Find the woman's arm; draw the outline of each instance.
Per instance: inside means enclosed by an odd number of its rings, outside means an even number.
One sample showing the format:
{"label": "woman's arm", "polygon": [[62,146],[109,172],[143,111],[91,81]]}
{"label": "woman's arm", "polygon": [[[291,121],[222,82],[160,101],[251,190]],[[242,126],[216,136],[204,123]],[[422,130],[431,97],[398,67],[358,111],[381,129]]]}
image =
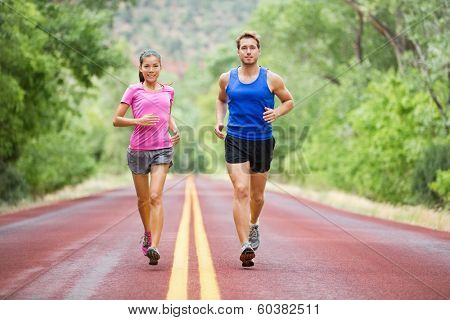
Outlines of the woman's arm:
{"label": "woman's arm", "polygon": [[115,115],[113,119],[113,126],[118,127],[125,127],[138,125],[147,126],[155,125],[159,121],[159,117],[155,115],[151,114],[147,114],[140,118],[134,119],[136,118],[128,118],[124,117],[129,107],[129,105],[125,103],[120,103],[117,108]]}
{"label": "woman's arm", "polygon": [[171,138],[172,143],[175,145],[180,141],[180,137],[178,129],[174,119],[171,114],[170,116],[169,121],[169,129],[172,133]]}

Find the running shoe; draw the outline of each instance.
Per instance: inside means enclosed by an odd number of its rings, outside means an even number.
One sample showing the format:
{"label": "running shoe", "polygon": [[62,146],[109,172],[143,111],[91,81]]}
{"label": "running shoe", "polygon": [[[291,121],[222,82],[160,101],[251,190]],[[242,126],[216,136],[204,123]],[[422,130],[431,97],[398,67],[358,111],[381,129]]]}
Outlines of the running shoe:
{"label": "running shoe", "polygon": [[240,260],[242,261],[242,266],[245,267],[250,267],[254,265],[253,261],[251,260],[255,258],[255,253],[249,242],[245,242],[241,248]]}
{"label": "running shoe", "polygon": [[149,259],[149,264],[152,265],[157,265],[158,263],[159,258],[160,260],[160,255],[157,249],[158,248],[152,247],[151,246],[148,250],[146,255]]}
{"label": "running shoe", "polygon": [[252,225],[250,226],[249,237],[249,241],[252,248],[256,251],[258,248],[260,244],[259,225],[255,224],[257,225]]}
{"label": "running shoe", "polygon": [[254,265],[254,264],[253,260],[246,260],[248,261],[243,261],[242,263],[242,267],[246,268],[247,267],[253,267]]}
{"label": "running shoe", "polygon": [[145,232],[141,242],[142,242],[142,251],[145,256],[147,255],[147,252],[150,247],[152,243],[152,239],[151,234],[150,232]]}

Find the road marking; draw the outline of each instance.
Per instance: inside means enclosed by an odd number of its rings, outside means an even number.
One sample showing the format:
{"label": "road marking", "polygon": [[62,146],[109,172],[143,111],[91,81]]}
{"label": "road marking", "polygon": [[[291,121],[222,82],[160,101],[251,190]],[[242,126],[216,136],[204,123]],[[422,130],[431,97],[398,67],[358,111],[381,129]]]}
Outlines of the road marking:
{"label": "road marking", "polygon": [[192,177],[188,177],[186,181],[185,194],[185,199],[182,216],[179,227],[175,246],[173,263],[167,296],[167,300],[188,300],[188,291],[187,287],[188,277],[189,251],[189,234],[191,210],[191,199]]}
{"label": "road marking", "polygon": [[200,286],[200,299],[205,300],[220,300],[220,293],[218,285],[209,245],[203,222],[198,196],[195,184],[192,178],[191,186],[192,203],[194,223],[194,227],[196,250],[198,259]]}

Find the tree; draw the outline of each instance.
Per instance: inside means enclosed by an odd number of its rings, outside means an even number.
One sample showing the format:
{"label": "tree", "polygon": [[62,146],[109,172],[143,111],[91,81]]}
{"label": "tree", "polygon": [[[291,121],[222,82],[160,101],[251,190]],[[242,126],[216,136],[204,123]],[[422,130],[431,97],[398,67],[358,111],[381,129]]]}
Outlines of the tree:
{"label": "tree", "polygon": [[[450,34],[448,30],[448,18],[449,8],[446,1],[411,1],[399,0],[386,2],[386,0],[368,1],[345,0],[345,2],[355,10],[359,16],[365,17],[373,28],[387,40],[395,53],[398,65],[401,71],[406,63],[410,63],[421,72],[423,82],[441,116],[447,136],[450,132],[450,125],[448,121],[448,109],[450,102],[448,92],[446,97],[437,93],[436,89],[441,83],[449,80],[448,41]],[[375,12],[381,12],[383,17],[377,17]],[[389,26],[389,20],[394,21],[395,26]]]}
{"label": "tree", "polygon": [[[292,0],[261,5],[253,17],[251,27],[262,34],[262,62],[283,76],[294,97],[295,107],[290,125],[299,128],[307,126],[312,129],[302,150],[312,172],[305,177],[306,182],[320,186],[331,186],[364,195],[378,200],[399,203],[419,202],[440,204],[447,195],[445,186],[448,168],[445,163],[433,166],[417,164],[433,162],[434,152],[426,152],[430,146],[436,145],[447,151],[449,141],[448,104],[449,95],[448,80],[448,8],[445,2],[434,0],[425,2],[417,0],[339,0],[321,1]],[[275,156],[290,158],[281,148]],[[297,175],[293,180],[302,181]],[[428,157],[422,159],[424,152]]]}
{"label": "tree", "polygon": [[1,169],[13,166],[22,154],[22,150],[27,143],[41,135],[61,131],[67,124],[67,119],[77,113],[77,106],[83,96],[86,88],[92,87],[92,78],[106,75],[109,69],[121,64],[124,60],[124,55],[116,49],[110,39],[107,27],[112,23],[112,8],[117,7],[118,1],[42,1],[0,1],[0,105],[0,155]]}

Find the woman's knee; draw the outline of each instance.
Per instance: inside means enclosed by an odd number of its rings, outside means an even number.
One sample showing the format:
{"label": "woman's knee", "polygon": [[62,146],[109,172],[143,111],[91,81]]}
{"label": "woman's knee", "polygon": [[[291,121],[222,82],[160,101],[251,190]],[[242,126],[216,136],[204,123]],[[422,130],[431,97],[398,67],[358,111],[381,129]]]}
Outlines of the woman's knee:
{"label": "woman's knee", "polygon": [[161,204],[162,200],[162,194],[158,192],[151,192],[150,195],[150,201],[151,205],[156,206]]}
{"label": "woman's knee", "polygon": [[149,205],[150,201],[149,197],[147,196],[138,196],[138,200],[137,200],[139,208],[140,207],[144,206]]}

